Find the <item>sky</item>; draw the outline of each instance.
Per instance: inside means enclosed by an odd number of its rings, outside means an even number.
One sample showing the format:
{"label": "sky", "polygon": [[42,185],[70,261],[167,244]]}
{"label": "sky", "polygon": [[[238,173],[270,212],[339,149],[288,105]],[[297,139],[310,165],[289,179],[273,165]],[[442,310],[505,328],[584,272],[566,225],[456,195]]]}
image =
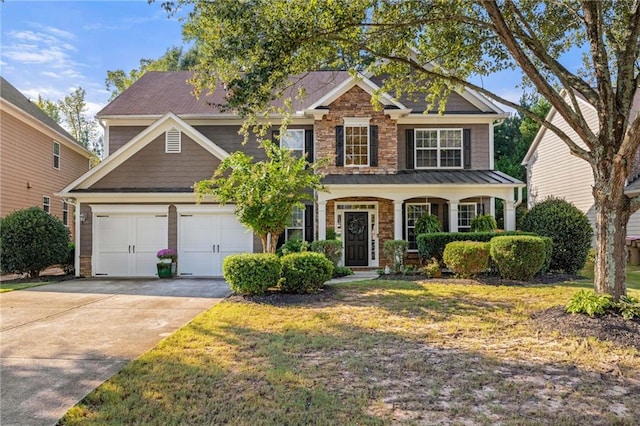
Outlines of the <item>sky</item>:
{"label": "sky", "polygon": [[[108,103],[110,95],[105,86],[106,71],[121,69],[126,72],[139,66],[140,58],[157,59],[170,47],[184,45],[179,17],[169,17],[160,5],[161,0],[148,4],[147,0],[73,1],[46,1],[6,0],[0,4],[0,74],[30,99],[37,99],[38,95],[54,101],[61,99],[80,86],[85,89],[89,115],[93,116]],[[519,81],[518,73],[504,72],[497,75],[483,78],[482,85],[513,101],[519,101],[522,91],[515,87]]]}

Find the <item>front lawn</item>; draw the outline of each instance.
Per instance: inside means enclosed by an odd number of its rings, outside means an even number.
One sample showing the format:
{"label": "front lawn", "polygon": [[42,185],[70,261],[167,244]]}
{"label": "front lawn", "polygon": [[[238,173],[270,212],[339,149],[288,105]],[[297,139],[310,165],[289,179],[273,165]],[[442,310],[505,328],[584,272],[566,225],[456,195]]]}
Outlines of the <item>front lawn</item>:
{"label": "front lawn", "polygon": [[635,424],[640,415],[640,352],[636,349],[542,330],[530,316],[533,312],[566,302],[577,289],[571,285],[512,287],[469,284],[420,283],[378,280],[334,286],[326,294],[292,302],[275,297],[248,301],[238,297],[222,302],[133,362],[85,398],[61,420],[62,424],[396,424],[590,424]]}
{"label": "front lawn", "polygon": [[50,282],[44,282],[40,281],[32,282],[14,282],[8,281],[10,282],[0,282],[0,293],[9,292],[11,291],[24,289],[34,287],[52,283]]}

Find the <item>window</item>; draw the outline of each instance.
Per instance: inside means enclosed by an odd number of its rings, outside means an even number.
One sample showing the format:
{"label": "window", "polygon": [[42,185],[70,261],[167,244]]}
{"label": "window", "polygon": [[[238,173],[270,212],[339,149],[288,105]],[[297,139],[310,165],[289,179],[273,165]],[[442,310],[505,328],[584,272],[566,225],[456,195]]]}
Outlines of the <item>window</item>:
{"label": "window", "polygon": [[181,132],[174,128],[170,128],[172,129],[167,130],[165,134],[165,153],[181,153]]}
{"label": "window", "polygon": [[46,213],[50,213],[50,197],[46,196],[43,196],[43,209]]}
{"label": "window", "polygon": [[477,213],[477,207],[476,203],[460,203],[458,207],[458,229],[463,232],[470,230],[472,220],[476,217]]}
{"label": "window", "polygon": [[405,220],[406,226],[406,238],[409,243],[409,250],[417,250],[417,243],[415,229],[415,224],[418,219],[423,215],[430,212],[430,204],[426,203],[407,203],[405,206],[405,212],[406,216]]}
{"label": "window", "polygon": [[344,129],[345,165],[347,166],[369,166],[369,118],[344,118]]}
{"label": "window", "polygon": [[68,202],[64,201],[62,201],[62,221],[64,225],[68,227],[69,225],[69,209]]}
{"label": "window", "polygon": [[415,166],[418,169],[433,168],[463,168],[462,157],[463,144],[462,129],[415,129]]}
{"label": "window", "polygon": [[54,141],[53,144],[53,165],[54,169],[60,169],[60,145],[59,143]]}
{"label": "window", "polygon": [[280,147],[287,148],[292,151],[296,157],[301,157],[304,153],[305,130],[301,129],[295,129],[291,130],[287,130],[282,136],[280,140]]}
{"label": "window", "polygon": [[290,222],[285,229],[285,240],[296,239],[304,239],[304,210],[295,206],[291,216]]}

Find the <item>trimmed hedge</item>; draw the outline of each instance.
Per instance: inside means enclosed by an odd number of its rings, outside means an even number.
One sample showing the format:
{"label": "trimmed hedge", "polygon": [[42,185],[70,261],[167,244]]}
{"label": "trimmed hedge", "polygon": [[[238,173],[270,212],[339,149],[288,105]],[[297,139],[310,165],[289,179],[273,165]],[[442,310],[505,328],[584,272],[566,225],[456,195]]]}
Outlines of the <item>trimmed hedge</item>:
{"label": "trimmed hedge", "polygon": [[280,288],[283,292],[304,294],[317,292],[325,282],[331,279],[334,268],[333,264],[321,253],[311,252],[304,252],[302,253],[293,253],[282,257],[281,262],[281,275]]}
{"label": "trimmed hedge", "polygon": [[544,241],[545,245],[545,259],[541,268],[537,273],[543,274],[548,272],[550,268],[551,263],[553,254],[553,240],[548,237],[541,236],[540,238]]}
{"label": "trimmed hedge", "polygon": [[223,272],[225,280],[229,283],[231,289],[238,294],[256,295],[264,294],[268,288],[277,286],[280,277],[281,263],[279,258],[274,254],[264,254],[244,253],[240,254],[229,255],[225,258],[223,264]]}
{"label": "trimmed hedge", "polygon": [[509,231],[505,232],[460,232],[452,233],[444,232],[438,233],[418,234],[417,239],[418,252],[421,260],[436,258],[439,262],[443,262],[443,253],[447,244],[454,241],[471,241],[488,242],[493,238],[497,236],[520,235],[533,235],[530,233],[526,233],[518,231]]}
{"label": "trimmed hedge", "polygon": [[333,264],[335,269],[338,265],[342,256],[342,241],[335,239],[331,240],[327,239],[328,240],[320,240],[312,242],[310,247],[311,251],[320,253],[324,254],[326,258],[330,260]]}
{"label": "trimmed hedge", "polygon": [[524,236],[501,236],[493,238],[490,243],[490,251],[491,257],[497,266],[501,277],[507,279],[523,281],[529,281],[542,267],[545,261],[547,250],[547,245],[541,237],[533,236]]}
{"label": "trimmed hedge", "polygon": [[487,269],[489,265],[489,243],[485,242],[469,241],[454,241],[447,244],[443,253],[443,259],[448,268],[452,270],[456,275],[465,278],[470,278]]}
{"label": "trimmed hedge", "polygon": [[588,253],[591,246],[593,231],[586,215],[572,204],[562,199],[550,197],[534,206],[526,215],[522,222],[522,229],[543,236],[550,237],[553,241],[553,254],[549,269],[553,271],[560,271],[574,275],[585,266]]}

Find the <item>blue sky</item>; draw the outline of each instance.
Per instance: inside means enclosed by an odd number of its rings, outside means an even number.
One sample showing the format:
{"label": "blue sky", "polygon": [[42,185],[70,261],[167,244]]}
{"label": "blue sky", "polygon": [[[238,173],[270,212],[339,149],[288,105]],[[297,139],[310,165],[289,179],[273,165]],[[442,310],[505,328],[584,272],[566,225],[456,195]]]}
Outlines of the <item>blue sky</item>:
{"label": "blue sky", "polygon": [[[76,1],[36,1],[7,0],[0,4],[1,20],[0,39],[1,43],[0,66],[1,74],[29,98],[36,99],[39,94],[48,99],[57,100],[63,97],[79,86],[85,88],[89,114],[94,115],[107,103],[109,96],[104,83],[108,70],[122,69],[126,71],[137,67],[141,58],[159,58],[169,47],[182,45],[181,24],[177,16],[169,18],[160,5],[161,0],[149,5],[146,0]],[[514,86],[519,82],[518,74],[504,72],[498,75],[483,78],[484,86],[514,101],[519,99],[521,91]]]}

